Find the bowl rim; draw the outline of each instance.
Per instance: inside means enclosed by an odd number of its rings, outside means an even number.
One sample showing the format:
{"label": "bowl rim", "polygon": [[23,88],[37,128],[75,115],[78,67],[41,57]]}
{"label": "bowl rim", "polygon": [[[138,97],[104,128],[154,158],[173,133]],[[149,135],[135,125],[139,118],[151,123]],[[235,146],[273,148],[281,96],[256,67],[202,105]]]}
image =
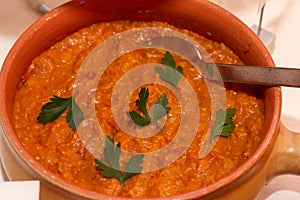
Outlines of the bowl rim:
{"label": "bowl rim", "polygon": [[[12,147],[15,154],[31,169],[31,173],[35,174],[36,176],[45,180],[60,189],[61,188],[68,193],[74,194],[84,198],[106,198],[109,196],[102,194],[81,188],[81,187],[74,185],[48,171],[35,160],[32,157],[25,149],[19,141],[14,131],[13,125],[10,123],[3,90],[0,87],[0,125],[4,133],[4,139]],[[185,198],[193,198],[201,196],[205,196],[213,192],[226,187],[239,178],[246,174],[267,152],[272,144],[272,142],[276,136],[280,119],[281,107],[282,100],[281,99],[281,91],[280,87],[273,87],[266,90],[275,95],[274,103],[278,102],[274,107],[273,115],[274,114],[273,121],[266,134],[265,138],[260,145],[253,156],[252,156],[243,164],[231,174],[208,186],[191,192],[170,197],[165,197],[162,199]],[[9,60],[15,57],[16,48],[17,48],[16,44],[21,44],[30,39],[33,30],[38,29],[39,25],[44,23],[44,21],[51,20],[55,16],[68,11],[74,7],[78,7],[86,1],[77,0],[71,1],[53,10],[49,13],[43,16],[34,23],[22,34],[13,47],[12,47],[5,60],[0,75],[0,83],[8,81],[8,77],[6,77],[6,73],[10,70],[9,68],[11,61]],[[267,54],[265,58],[270,65],[274,66],[274,63],[266,48],[253,32],[246,25],[233,15],[219,6],[209,1],[198,1],[203,4],[204,4],[210,8],[226,14],[236,23],[244,29],[253,37],[253,39],[264,53]],[[119,197],[116,199],[130,199],[125,197]],[[154,199],[152,198],[144,198],[147,199]]]}

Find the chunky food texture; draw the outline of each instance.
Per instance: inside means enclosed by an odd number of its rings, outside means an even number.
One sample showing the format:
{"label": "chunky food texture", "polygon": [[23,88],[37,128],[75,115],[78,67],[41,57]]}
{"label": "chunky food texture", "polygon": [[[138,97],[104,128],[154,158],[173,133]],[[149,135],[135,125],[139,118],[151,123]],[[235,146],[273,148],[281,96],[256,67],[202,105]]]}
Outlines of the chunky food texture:
{"label": "chunky food texture", "polygon": [[[227,109],[235,108],[235,114],[232,120],[234,128],[229,137],[220,137],[211,152],[203,158],[199,158],[198,153],[203,143],[204,138],[211,129],[210,124],[216,119],[211,119],[211,108],[210,95],[204,80],[196,72],[195,67],[178,55],[172,54],[177,66],[182,68],[182,76],[189,81],[195,91],[199,104],[199,126],[195,137],[190,146],[181,157],[169,165],[156,171],[138,174],[129,178],[124,182],[124,186],[116,179],[103,176],[94,161],[94,157],[84,146],[76,130],[72,130],[66,120],[66,111],[53,122],[42,123],[37,120],[41,108],[54,96],[68,98],[73,95],[73,86],[78,70],[86,56],[101,42],[117,33],[137,27],[167,27],[185,33],[200,43],[211,56],[214,62],[223,63],[243,64],[241,60],[229,49],[224,44],[211,41],[191,31],[180,29],[163,22],[144,22],[116,21],[111,22],[95,24],[78,31],[59,42],[33,60],[27,71],[23,76],[15,98],[14,111],[14,127],[21,142],[32,157],[56,176],[60,177],[82,188],[113,196],[120,196],[137,198],[170,196],[190,192],[207,186],[227,176],[244,163],[254,153],[262,138],[262,128],[264,124],[264,106],[262,100],[251,86],[235,84],[226,84],[226,103]],[[149,96],[147,100],[147,109],[165,94],[168,99],[166,106],[170,107],[165,116],[164,130],[159,131],[156,135],[146,138],[137,138],[124,133],[117,125],[113,117],[111,106],[111,97],[114,86],[124,73],[138,65],[149,63],[160,63],[166,52],[159,49],[140,49],[126,54],[120,57],[107,68],[102,76],[94,95],[98,122],[89,121],[89,119],[84,119],[82,123],[87,132],[93,128],[93,124],[98,123],[109,137],[114,139],[115,145],[120,142],[122,150],[143,153],[153,152],[169,144],[175,136],[180,125],[181,106],[178,100],[171,90],[159,84],[149,84],[145,86],[149,91]],[[140,88],[130,96],[129,111],[135,110],[139,112],[135,102],[138,98]],[[92,70],[86,75],[91,79],[95,78]],[[180,84],[181,79],[177,80],[173,84]],[[127,123],[134,125],[129,117]],[[219,87],[216,82],[214,87]],[[136,126],[137,131],[141,128]]]}

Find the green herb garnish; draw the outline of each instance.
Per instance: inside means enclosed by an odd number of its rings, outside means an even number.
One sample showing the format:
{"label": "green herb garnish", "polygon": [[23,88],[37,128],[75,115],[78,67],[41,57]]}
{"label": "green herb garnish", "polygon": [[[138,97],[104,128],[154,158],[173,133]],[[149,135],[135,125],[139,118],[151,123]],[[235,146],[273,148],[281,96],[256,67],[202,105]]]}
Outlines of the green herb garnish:
{"label": "green herb garnish", "polygon": [[43,123],[51,122],[55,120],[67,109],[68,109],[66,120],[69,124],[69,125],[72,130],[76,130],[76,129],[80,122],[84,119],[82,110],[80,108],[76,102],[74,98],[74,96],[67,98],[63,98],[55,96],[54,95],[51,99],[50,97],[50,102],[47,103],[43,106],[39,115],[37,118],[37,120]]}
{"label": "green herb garnish", "polygon": [[165,93],[164,93],[156,103],[154,109],[153,120],[151,120],[157,122],[159,118],[160,118],[167,114],[171,108],[172,107],[166,106],[168,102],[168,99]]}
{"label": "green herb garnish", "polygon": [[231,133],[235,127],[235,126],[233,123],[233,118],[235,114],[236,110],[236,108],[230,108],[225,111],[222,109],[218,110],[218,111],[216,114],[216,118],[212,131],[212,136],[211,138],[213,139],[218,136],[222,136],[226,137],[230,136]]}
{"label": "green herb garnish", "polygon": [[212,77],[214,76],[214,70],[212,66],[212,64],[208,63],[206,63],[205,66],[206,66],[206,70],[207,70],[211,78]]}
{"label": "green herb garnish", "polygon": [[177,66],[176,68],[176,64],[175,61],[170,53],[170,52],[167,51],[165,54],[164,58],[162,58],[162,64],[166,66],[166,69],[164,70],[160,67],[156,67],[155,70],[160,74],[160,78],[168,82],[174,86],[177,87],[178,82],[181,77],[183,73],[183,70],[181,66]]}
{"label": "green herb garnish", "polygon": [[151,123],[151,118],[147,111],[146,106],[146,102],[149,96],[149,92],[148,88],[141,88],[140,92],[139,93],[139,100],[136,100],[135,104],[140,110],[143,114],[145,116],[140,115],[139,113],[134,110],[127,112],[127,115],[131,118],[134,123],[140,127],[143,127]]}
{"label": "green herb garnish", "polygon": [[142,87],[139,93],[139,99],[135,102],[137,107],[139,108],[143,115],[143,116],[136,111],[134,110],[127,112],[127,114],[136,125],[141,128],[151,123],[152,122],[158,126],[159,128],[163,129],[161,125],[158,123],[158,119],[167,114],[171,108],[165,105],[168,103],[168,99],[166,95],[167,94],[163,94],[158,100],[155,105],[154,110],[153,117],[151,117],[146,108],[146,103],[149,96],[149,90],[150,89]]}
{"label": "green herb garnish", "polygon": [[114,143],[114,139],[109,137],[110,136],[106,136],[104,154],[105,158],[107,162],[98,159],[94,159],[95,164],[101,169],[101,173],[103,176],[117,179],[121,184],[123,186],[124,186],[124,182],[129,178],[135,175],[140,174],[142,170],[142,166],[139,165],[143,162],[144,155],[142,154],[131,157],[127,164],[124,172],[121,172],[119,162],[121,150],[121,144],[119,141],[115,147]]}

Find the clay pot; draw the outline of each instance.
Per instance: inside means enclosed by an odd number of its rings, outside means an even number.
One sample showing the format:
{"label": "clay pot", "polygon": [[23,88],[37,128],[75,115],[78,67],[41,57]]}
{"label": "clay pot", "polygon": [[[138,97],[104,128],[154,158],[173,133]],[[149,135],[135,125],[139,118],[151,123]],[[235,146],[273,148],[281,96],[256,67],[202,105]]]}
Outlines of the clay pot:
{"label": "clay pot", "polygon": [[[29,28],[17,41],[9,53],[2,68],[0,80],[0,119],[2,131],[1,136],[1,158],[3,169],[8,180],[24,180],[37,179],[41,181],[41,199],[106,199],[110,197],[82,189],[54,176],[31,157],[20,143],[14,131],[12,114],[14,97],[20,78],[35,57],[60,40],[79,29],[97,22],[123,19],[136,20],[156,20],[165,21],[180,27],[186,28],[199,33],[210,39],[222,42],[230,48],[248,65],[275,66],[268,51],[254,33],[238,19],[223,9],[205,0],[141,0],[137,1],[127,0],[75,0],[58,8],[43,16]],[[300,173],[300,151],[296,151],[296,146],[300,146],[300,138],[280,125],[281,99],[281,89],[277,87],[260,87],[261,92],[264,99],[266,110],[266,122],[264,126],[264,138],[254,155],[244,164],[231,174],[216,183],[190,193],[184,194],[174,197],[164,198],[171,199],[233,199],[254,199],[265,184],[276,175],[282,173]]]}

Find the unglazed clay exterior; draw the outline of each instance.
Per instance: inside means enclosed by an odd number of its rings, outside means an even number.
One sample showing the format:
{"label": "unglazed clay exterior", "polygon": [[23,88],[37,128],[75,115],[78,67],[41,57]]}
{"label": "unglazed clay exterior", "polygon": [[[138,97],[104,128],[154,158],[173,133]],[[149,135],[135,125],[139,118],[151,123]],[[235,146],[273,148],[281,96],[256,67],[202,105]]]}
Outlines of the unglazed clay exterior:
{"label": "unglazed clay exterior", "polygon": [[[20,37],[12,48],[3,65],[0,78],[0,119],[2,131],[1,136],[1,161],[8,180],[20,180],[39,179],[41,183],[41,199],[127,199],[120,197],[110,197],[80,188],[54,176],[34,160],[25,150],[18,140],[13,128],[12,115],[14,97],[20,78],[27,68],[32,59],[63,38],[79,29],[98,22],[123,19],[136,20],[155,20],[166,21],[179,27],[186,28],[199,33],[210,39],[222,42],[230,48],[248,65],[275,66],[268,51],[254,33],[238,19],[223,9],[205,0],[141,0],[137,1],[127,0],[75,0],[60,7],[45,15],[36,22]],[[212,185],[187,194],[183,194],[175,197],[168,197],[162,199],[240,199],[254,199],[266,182],[279,173],[300,173],[300,162],[294,159],[299,158],[299,152],[296,147],[300,142],[299,137],[280,125],[281,99],[281,89],[277,87],[270,88],[261,87],[266,107],[265,137],[257,151],[247,162],[230,175]],[[292,147],[293,151],[287,151]]]}

